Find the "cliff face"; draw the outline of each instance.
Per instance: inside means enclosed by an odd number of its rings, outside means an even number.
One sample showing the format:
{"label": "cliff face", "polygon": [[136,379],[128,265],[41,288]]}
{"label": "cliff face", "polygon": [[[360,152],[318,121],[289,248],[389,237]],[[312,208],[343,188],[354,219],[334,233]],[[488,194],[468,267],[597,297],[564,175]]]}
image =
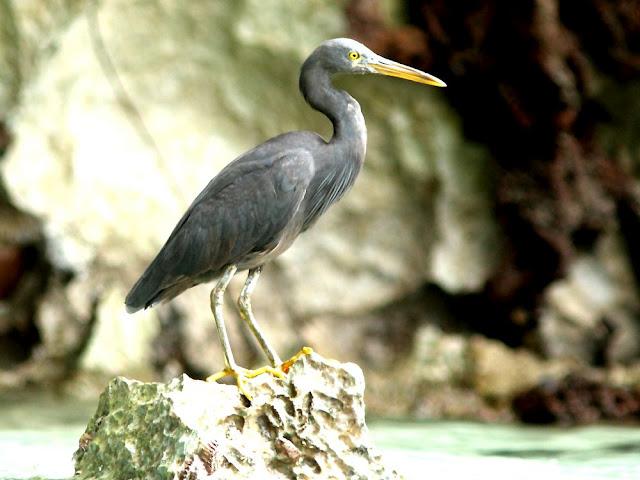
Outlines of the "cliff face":
{"label": "cliff face", "polygon": [[[373,7],[377,2],[354,0],[351,4],[352,28],[366,41],[381,50],[425,68],[449,72],[449,87],[457,93],[447,98],[461,116],[466,136],[487,146],[497,166],[493,178],[495,204],[493,208],[504,236],[500,263],[471,304],[479,319],[471,327],[513,345],[524,343],[552,357],[572,357],[589,364],[635,362],[640,355],[637,332],[639,309],[637,244],[640,212],[637,95],[640,77],[640,25],[637,2],[627,0],[572,2],[541,0],[504,4],[494,0],[475,1],[411,0],[404,1],[405,25],[390,26]],[[572,311],[557,304],[561,290],[578,279],[584,294],[574,288],[569,296]],[[619,337],[636,339],[622,343]]]}
{"label": "cliff face", "polygon": [[[283,256],[266,268],[254,296],[254,311],[282,355],[306,343],[331,356],[358,361],[368,375],[373,408],[379,412],[484,416],[487,406],[507,404],[517,386],[526,389],[548,373],[600,369],[598,376],[636,384],[633,368],[640,359],[638,274],[640,261],[634,247],[639,242],[638,125],[638,17],[631,1],[585,1],[579,17],[572,14],[573,2],[546,0],[508,4],[437,0],[317,2],[235,1],[229,5],[218,2],[60,0],[56,2],[0,0],[0,167],[5,188],[0,191],[0,347],[12,353],[0,373],[0,388],[67,377],[74,369],[170,376],[183,371],[204,377],[221,364],[208,302],[208,286],[194,288],[170,304],[130,318],[123,313],[122,299],[195,195],[230,160],[263,140],[288,130],[307,129],[331,135],[329,122],[307,106],[296,91],[300,63],[317,44],[329,37],[352,36],[384,55],[431,72],[446,80],[450,88],[440,91],[392,79],[361,77],[335,79],[360,101],[369,129],[368,160],[353,190]],[[236,355],[243,366],[257,363],[260,355],[230,306],[227,316]],[[403,389],[389,388],[390,372],[402,378]],[[493,370],[483,359],[510,358]],[[230,297],[239,295],[241,277],[230,286]],[[508,387],[495,374],[504,370],[513,381]],[[538,366],[530,376],[517,373],[531,363]],[[488,385],[481,372],[488,368],[496,384]],[[521,346],[536,359],[512,349]],[[445,356],[431,355],[431,345]]]}
{"label": "cliff face", "polygon": [[[85,367],[117,371],[148,368],[152,361],[165,365],[173,352],[151,347],[149,342],[167,329],[179,329],[180,344],[167,347],[179,350],[188,369],[207,373],[220,359],[213,337],[207,287],[193,289],[168,306],[128,318],[121,309],[123,296],[166,238],[190,201],[217,171],[237,155],[269,137],[288,130],[309,129],[331,135],[329,123],[306,105],[296,89],[300,63],[321,40],[347,34],[342,4],[313,2],[271,3],[243,0],[232,5],[215,3],[106,1],[97,7],[71,4],[55,11],[4,4],[13,14],[2,18],[18,33],[4,47],[3,54],[33,67],[20,69],[19,95],[10,104],[13,143],[1,167],[13,202],[41,217],[46,231],[48,257],[54,268],[53,281],[35,316],[45,352],[59,357],[76,348],[90,319],[95,323],[94,334],[82,361]],[[288,252],[265,270],[254,299],[254,307],[279,350],[292,350],[305,341],[321,348],[336,343],[333,334],[306,339],[295,326],[301,321],[370,311],[411,294],[427,281],[452,291],[476,290],[485,282],[496,260],[497,233],[489,201],[486,151],[463,140],[456,118],[442,101],[441,92],[391,79],[357,77],[336,80],[361,102],[370,132],[366,166],[353,191]],[[253,359],[254,351],[231,321],[237,354],[247,362]],[[35,47],[35,38],[49,37],[50,48]],[[237,282],[230,289],[237,296]]]}

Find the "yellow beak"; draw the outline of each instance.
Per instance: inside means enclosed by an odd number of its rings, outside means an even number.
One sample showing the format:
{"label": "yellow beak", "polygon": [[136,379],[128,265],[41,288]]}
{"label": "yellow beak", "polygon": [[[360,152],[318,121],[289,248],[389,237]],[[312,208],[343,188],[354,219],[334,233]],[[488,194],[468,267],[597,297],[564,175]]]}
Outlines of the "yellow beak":
{"label": "yellow beak", "polygon": [[446,87],[446,83],[434,76],[414,68],[380,57],[375,60],[369,62],[368,65],[375,70],[375,72],[383,75],[392,76],[415,82],[426,84],[438,87]]}

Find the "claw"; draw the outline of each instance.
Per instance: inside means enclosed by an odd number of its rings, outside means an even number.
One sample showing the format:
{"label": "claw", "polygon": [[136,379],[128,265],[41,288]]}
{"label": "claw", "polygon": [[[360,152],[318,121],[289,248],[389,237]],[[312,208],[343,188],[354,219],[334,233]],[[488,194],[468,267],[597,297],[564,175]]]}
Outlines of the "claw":
{"label": "claw", "polygon": [[247,383],[246,379],[254,378],[264,373],[268,373],[278,378],[283,379],[285,378],[284,372],[274,367],[266,366],[253,370],[251,370],[236,366],[235,368],[228,368],[213,374],[206,378],[206,382],[215,382],[227,376],[233,376],[236,380],[237,387],[241,394],[251,401],[252,397],[248,392],[246,388]]}
{"label": "claw", "polygon": [[240,393],[243,395],[251,402],[253,401],[253,397],[249,393],[245,387],[246,383],[247,383],[245,379],[240,375],[236,375],[236,381],[237,387]]}
{"label": "claw", "polygon": [[288,373],[288,372],[292,365],[298,361],[302,356],[307,355],[311,355],[313,352],[313,348],[305,346],[298,352],[289,359],[281,364],[280,368],[284,373]]}
{"label": "claw", "polygon": [[204,380],[207,382],[216,382],[222,378],[226,377],[227,376],[234,376],[235,372],[233,370],[229,369],[224,369],[209,376]]}
{"label": "claw", "polygon": [[248,378],[253,378],[265,373],[269,373],[274,376],[281,379],[285,378],[284,372],[279,369],[272,367],[268,366],[264,366],[254,370],[246,370],[244,375]]}
{"label": "claw", "polygon": [[285,375],[294,363],[300,359],[304,355],[310,355],[314,351],[309,347],[303,347],[299,352],[281,364],[278,368],[269,366],[264,366],[257,369],[251,370],[236,366],[232,368],[227,368],[211,375],[206,378],[206,382],[215,382],[227,376],[233,376],[236,380],[237,387],[241,394],[251,401],[252,397],[248,392],[246,388],[247,383],[246,379],[251,379],[263,374],[268,373],[280,379],[285,379]]}

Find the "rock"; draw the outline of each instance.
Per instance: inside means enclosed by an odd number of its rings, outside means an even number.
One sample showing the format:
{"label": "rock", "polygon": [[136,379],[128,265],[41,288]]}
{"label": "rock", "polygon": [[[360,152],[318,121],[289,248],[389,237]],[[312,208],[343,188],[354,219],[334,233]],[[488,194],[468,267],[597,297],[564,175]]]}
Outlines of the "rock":
{"label": "rock", "polygon": [[439,385],[459,386],[466,383],[469,373],[469,339],[461,335],[445,334],[441,329],[428,325],[418,329],[414,342],[414,347],[411,358],[412,371],[417,381],[432,387]]}
{"label": "rock", "polygon": [[[15,138],[1,169],[15,202],[44,220],[51,261],[69,280],[41,306],[42,328],[56,332],[68,317],[86,323],[86,298],[96,298],[97,331],[111,342],[95,336],[83,358],[83,366],[117,372],[150,364],[147,352],[165,306],[134,319],[122,314],[121,299],[165,240],[187,205],[214,174],[239,154],[270,137],[288,130],[309,129],[330,135],[328,122],[308,107],[298,93],[297,79],[301,62],[321,40],[347,33],[342,2],[287,2],[240,0],[229,3],[166,1],[133,2],[118,0],[91,2],[89,10],[80,8],[83,2],[68,0],[59,8],[35,8],[36,1],[12,2],[0,2],[12,14],[0,17],[19,33],[4,45],[0,44],[2,94],[12,111],[10,126]],[[414,292],[427,281],[453,292],[481,289],[494,267],[498,232],[491,208],[491,186],[485,179],[491,164],[486,150],[465,142],[458,120],[441,99],[442,92],[399,80],[360,77],[337,80],[361,102],[370,134],[366,167],[350,193],[271,267],[267,267],[254,296],[254,310],[279,352],[300,341],[289,334],[302,319],[344,316],[372,311]],[[171,304],[185,321],[185,358],[194,368],[207,371],[220,360],[220,350],[211,341],[214,331],[206,286],[187,292]],[[127,92],[157,145],[160,156],[138,129],[103,63],[105,55],[110,57]],[[234,321],[229,321],[231,338],[239,360],[247,359],[251,352]],[[47,48],[35,48],[39,35],[48,38]],[[57,313],[71,309],[70,317]]]}
{"label": "rock", "polygon": [[19,50],[16,39],[17,33],[12,5],[9,0],[0,0],[0,42],[0,111],[5,112],[14,105],[17,99],[20,87],[20,68],[18,64]]}
{"label": "rock", "polygon": [[640,300],[630,261],[621,238],[613,232],[599,238],[593,254],[584,254],[576,258],[570,266],[566,277],[551,284],[546,290],[540,321],[540,334],[545,353],[551,358],[568,358],[591,364],[625,363],[636,359],[640,351],[640,329],[635,315],[640,307]]}
{"label": "rock", "polygon": [[[501,342],[477,335],[469,336],[444,332],[435,326],[419,326],[411,355],[392,372],[399,385],[394,389],[375,373],[366,372],[369,388],[379,390],[376,401],[368,403],[369,411],[375,408],[378,415],[393,412],[396,416],[411,415],[423,418],[463,418],[490,421],[513,421],[516,416],[527,422],[552,422],[587,423],[599,420],[637,418],[639,413],[640,364],[621,365],[617,364],[605,369],[591,367],[570,358],[543,358],[523,348],[511,348]],[[391,399],[388,406],[378,399]]]}
{"label": "rock", "polygon": [[293,365],[285,381],[266,374],[249,381],[248,389],[253,398],[250,403],[232,386],[194,380],[184,375],[166,384],[141,382],[120,377],[113,380],[100,397],[98,408],[81,438],[75,456],[76,478],[85,479],[219,479],[252,478],[264,480],[290,478],[391,479],[400,478],[396,472],[384,465],[380,456],[372,446],[365,423],[363,396],[365,387],[363,374],[356,364],[341,364],[312,354],[303,357]]}
{"label": "rock", "polygon": [[545,360],[524,349],[513,349],[508,347],[501,342],[478,336],[470,338],[468,355],[471,372],[469,377],[474,390],[484,397],[492,401],[503,403],[509,403],[514,395],[537,384],[542,380],[560,378],[579,366],[574,362],[563,360]]}
{"label": "rock", "polygon": [[524,422],[541,424],[557,422],[564,424],[585,424],[605,421],[630,422],[636,422],[640,416],[640,389],[636,387],[617,386],[601,379],[589,378],[578,375],[567,375],[566,377],[542,383],[522,392],[513,399],[513,408],[517,416]]}
{"label": "rock", "polygon": [[[412,392],[412,396],[405,405],[405,415],[409,414],[423,418],[454,418],[481,419],[487,421],[513,421],[513,415],[510,408],[513,397],[522,391],[534,386],[543,380],[560,378],[578,367],[574,362],[542,359],[524,349],[512,349],[501,342],[477,335],[471,336],[445,332],[434,325],[425,325],[418,328],[411,354],[395,373],[403,382],[400,392]],[[374,377],[368,381],[371,388],[384,388],[385,384]],[[393,392],[387,392],[386,397],[392,396]],[[378,408],[384,407],[377,403]]]}
{"label": "rock", "polygon": [[[43,234],[41,226],[35,217],[15,208],[9,203],[0,185],[0,348],[4,353],[0,362],[0,390],[5,383],[4,372],[13,370],[23,361],[31,357],[39,345],[37,338],[39,333],[33,322],[40,298],[47,285],[48,268],[43,253]],[[0,137],[2,136],[0,125]],[[0,144],[0,156],[2,148]]]}

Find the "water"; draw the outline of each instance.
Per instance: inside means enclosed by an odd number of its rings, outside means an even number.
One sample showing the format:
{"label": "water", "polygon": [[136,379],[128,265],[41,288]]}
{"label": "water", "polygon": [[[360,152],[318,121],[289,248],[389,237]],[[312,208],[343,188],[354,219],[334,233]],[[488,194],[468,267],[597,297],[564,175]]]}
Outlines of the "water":
{"label": "water", "polygon": [[[410,480],[427,479],[553,480],[640,479],[640,428],[605,426],[577,428],[540,428],[504,425],[492,425],[463,422],[413,422],[371,421],[370,428],[375,442],[390,462]],[[95,402],[69,402],[49,396],[38,397],[0,402],[0,479],[25,479],[39,476],[48,480],[70,478],[73,472],[71,455],[77,447],[77,442],[89,417],[95,409]]]}
{"label": "water", "polygon": [[640,479],[640,428],[613,426],[600,426],[573,428],[547,427],[528,427],[517,425],[493,425],[462,422],[402,423],[394,422],[372,422],[371,429],[376,443],[409,479],[439,478],[484,479],[515,479],[519,480],[540,479],[584,480],[607,479]]}

